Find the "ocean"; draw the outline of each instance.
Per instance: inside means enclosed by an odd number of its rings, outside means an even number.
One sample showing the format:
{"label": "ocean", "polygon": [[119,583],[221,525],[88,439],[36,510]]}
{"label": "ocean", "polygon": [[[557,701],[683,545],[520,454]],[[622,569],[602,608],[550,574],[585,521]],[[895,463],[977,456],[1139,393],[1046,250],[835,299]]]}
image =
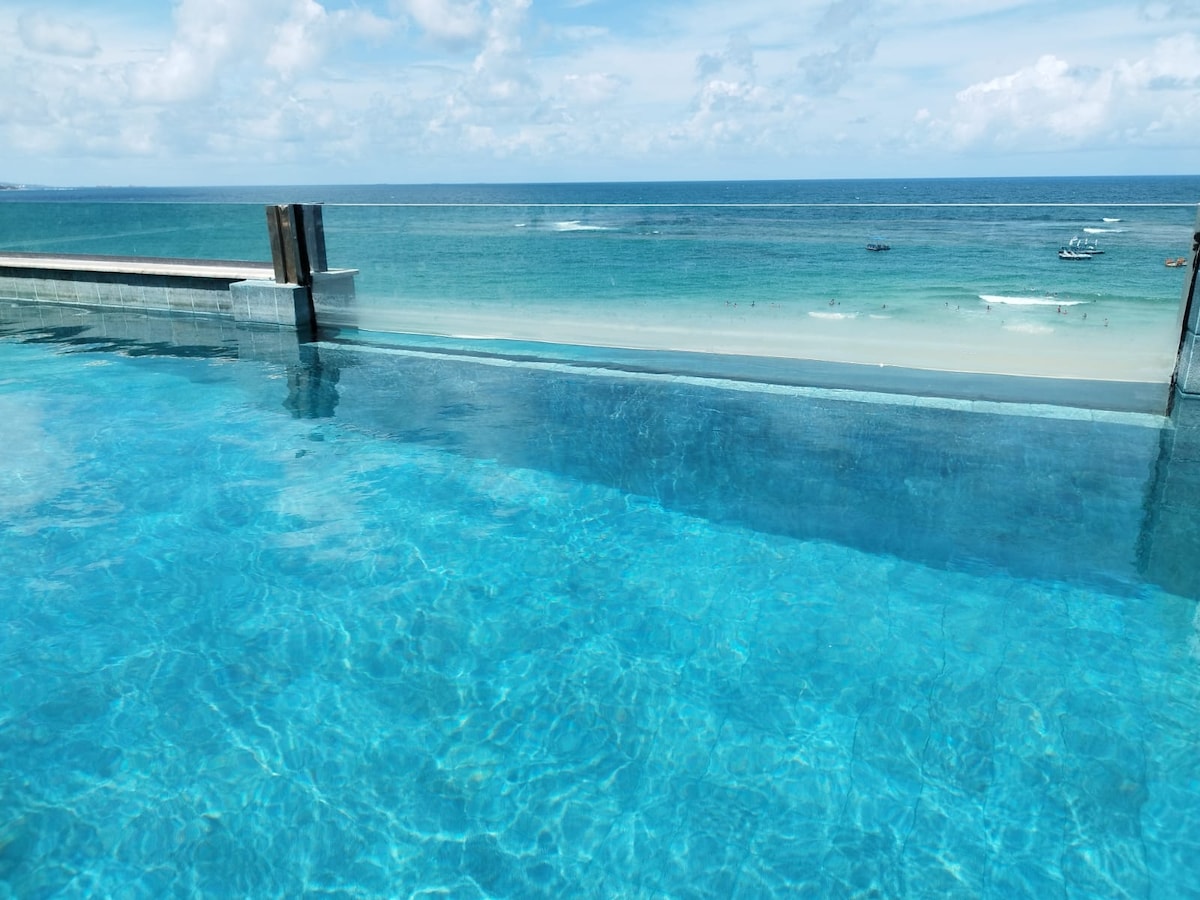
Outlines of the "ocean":
{"label": "ocean", "polygon": [[[357,269],[358,313],[354,325],[363,330],[653,349],[687,350],[1016,374],[1165,382],[1173,367],[1183,269],[1164,267],[1165,259],[1187,256],[1200,193],[1200,176],[1150,177],[577,184],[25,190],[0,192],[0,250],[269,260],[262,203],[322,202],[330,266]],[[1056,252],[1073,241],[1089,241],[1105,252],[1082,261],[1061,261]],[[887,253],[865,250],[873,238],[889,244]]]}

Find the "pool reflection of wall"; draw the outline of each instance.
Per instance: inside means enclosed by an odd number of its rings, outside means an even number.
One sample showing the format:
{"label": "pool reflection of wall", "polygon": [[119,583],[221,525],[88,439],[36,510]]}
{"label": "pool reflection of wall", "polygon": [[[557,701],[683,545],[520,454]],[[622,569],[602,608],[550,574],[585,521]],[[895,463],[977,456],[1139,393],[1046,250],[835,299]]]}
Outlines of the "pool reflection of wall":
{"label": "pool reflection of wall", "polygon": [[328,418],[334,416],[339,400],[337,385],[340,377],[339,367],[324,360],[319,349],[311,344],[303,344],[298,347],[299,363],[287,366],[287,377],[288,393],[283,405],[297,418]]}
{"label": "pool reflection of wall", "polygon": [[1161,446],[1152,487],[1147,500],[1146,525],[1139,551],[1139,560],[1147,577],[1175,593],[1200,599],[1200,299],[1196,292],[1200,262],[1200,215],[1198,211],[1180,304],[1180,352],[1172,391],[1171,426],[1162,432]]}
{"label": "pool reflection of wall", "polygon": [[[855,402],[851,396],[810,396],[786,389],[733,390],[667,378],[625,377],[420,356],[374,354],[368,359],[350,349],[324,347],[324,361],[341,365],[337,416],[382,436],[612,487],[688,515],[805,540],[830,541],[884,556],[891,555],[935,566],[986,572],[999,570],[1064,581],[1085,581],[1124,591],[1141,582],[1146,565],[1146,511],[1155,487],[1162,432],[1153,419],[1112,420],[1081,414],[994,413],[913,402]],[[1170,541],[1179,548],[1192,537],[1182,528]],[[1173,553],[1164,542],[1154,552]]]}
{"label": "pool reflection of wall", "polygon": [[305,419],[329,419],[389,439],[606,486],[690,516],[809,541],[831,541],[883,557],[894,556],[941,568],[1010,573],[1057,581],[1099,583],[1116,591],[1137,591],[1148,581],[1182,596],[1200,597],[1200,397],[1180,394],[1172,418],[1095,416],[1064,410],[1051,414],[1013,407],[990,413],[966,404],[863,401],[860,396],[746,384],[741,390],[704,381],[426,354],[394,354],[301,339],[294,329],[243,326],[228,320],[91,312],[25,304],[0,305],[0,331],[20,340],[61,345],[69,351],[159,356],[216,357],[257,361],[286,376],[265,414],[286,414]]}
{"label": "pool reflection of wall", "polygon": [[1176,401],[1172,416],[1172,427],[1162,430],[1160,450],[1146,506],[1146,522],[1139,548],[1139,563],[1146,578],[1176,594],[1200,599],[1200,397],[1181,394]]}
{"label": "pool reflection of wall", "polygon": [[329,384],[336,385],[336,372],[321,364],[315,350],[293,327],[244,324],[222,317],[157,315],[111,310],[84,310],[56,305],[0,302],[0,332],[30,343],[53,344],[75,352],[112,353],[131,358],[142,357],[224,358],[260,362],[284,367],[289,373],[297,371],[297,391],[305,394],[304,401],[296,400],[297,408],[332,410],[337,400],[328,398]]}

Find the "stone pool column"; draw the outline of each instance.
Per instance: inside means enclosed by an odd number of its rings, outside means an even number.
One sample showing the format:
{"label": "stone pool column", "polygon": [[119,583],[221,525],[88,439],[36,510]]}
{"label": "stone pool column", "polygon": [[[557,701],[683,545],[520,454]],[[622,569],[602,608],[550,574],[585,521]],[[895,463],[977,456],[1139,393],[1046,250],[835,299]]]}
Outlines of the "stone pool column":
{"label": "stone pool column", "polygon": [[245,281],[230,286],[235,318],[239,321],[288,325],[301,329],[315,329],[323,312],[338,325],[352,324],[355,269],[328,270],[322,211],[320,204],[280,204],[265,207],[275,281]]}

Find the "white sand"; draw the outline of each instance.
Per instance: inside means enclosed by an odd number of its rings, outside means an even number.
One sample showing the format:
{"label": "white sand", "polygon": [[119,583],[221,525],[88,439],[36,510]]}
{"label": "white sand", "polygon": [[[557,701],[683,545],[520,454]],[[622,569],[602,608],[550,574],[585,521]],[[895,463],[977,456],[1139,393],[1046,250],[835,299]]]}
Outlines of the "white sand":
{"label": "white sand", "polygon": [[365,329],[466,338],[490,338],[649,350],[673,350],[895,366],[948,371],[1166,383],[1172,374],[1178,340],[1175,320],[1160,313],[1155,317],[1124,316],[1110,321],[1095,311],[1085,319],[1079,308],[1060,310],[1048,306],[1029,311],[1004,308],[953,310],[932,319],[889,315],[888,310],[844,311],[840,309],[796,310],[743,306],[692,314],[686,320],[645,304],[581,314],[578,310],[411,303],[399,308],[359,308],[359,326]]}

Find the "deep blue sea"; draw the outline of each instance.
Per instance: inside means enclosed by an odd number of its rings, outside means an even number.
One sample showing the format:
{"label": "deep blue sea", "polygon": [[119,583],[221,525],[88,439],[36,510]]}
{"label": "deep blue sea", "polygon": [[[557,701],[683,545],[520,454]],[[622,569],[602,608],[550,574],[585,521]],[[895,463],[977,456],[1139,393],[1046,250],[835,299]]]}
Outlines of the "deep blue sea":
{"label": "deep blue sea", "polygon": [[[574,359],[429,349],[343,329],[309,341],[223,322],[0,302],[0,559],[0,898],[81,897],[1175,898],[1200,896],[1200,571],[1200,409],[1184,399],[1172,417],[853,392],[626,369]],[[870,326],[865,284],[888,285],[864,266],[912,267],[911,295],[893,284],[888,297],[925,323],[970,321],[944,291],[1027,298],[1020,321],[1095,338],[1139,317],[1173,319],[1181,277],[1162,260],[1186,252],[1200,179],[1054,179],[1028,181],[282,189],[18,192],[0,198],[0,249],[266,259],[262,202],[323,200],[332,263],[361,266],[361,297],[384,326],[423,290],[423,316],[449,305],[553,323],[608,320],[594,306],[677,304],[680,323],[779,303],[803,311],[787,321]],[[1078,232],[1102,239],[1108,253],[1082,264],[1058,261],[1056,247]],[[628,294],[593,295],[605,273],[640,273]],[[932,247],[988,263],[977,268],[929,262]],[[854,257],[853,274],[822,273],[821,255]],[[808,266],[821,293],[770,273]],[[894,246],[884,255],[862,249],[877,230]],[[1006,303],[974,300],[981,326]],[[713,277],[684,274],[687,255]]]}

